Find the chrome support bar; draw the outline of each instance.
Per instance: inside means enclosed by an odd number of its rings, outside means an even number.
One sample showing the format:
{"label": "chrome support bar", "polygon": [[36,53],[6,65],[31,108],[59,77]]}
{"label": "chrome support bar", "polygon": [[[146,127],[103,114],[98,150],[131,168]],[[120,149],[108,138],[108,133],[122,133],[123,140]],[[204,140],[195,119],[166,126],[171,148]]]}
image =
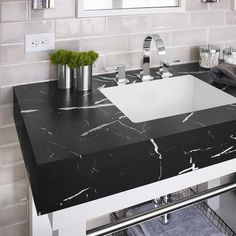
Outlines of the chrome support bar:
{"label": "chrome support bar", "polygon": [[198,193],[193,196],[182,199],[170,204],[168,204],[162,207],[140,214],[120,220],[116,222],[115,222],[90,230],[87,231],[87,236],[100,236],[105,235],[119,231],[138,224],[152,219],[177,210],[191,205],[202,201],[207,199],[232,190],[236,189],[236,183],[229,183],[231,184],[227,184],[216,187],[200,193]]}
{"label": "chrome support bar", "polygon": [[[153,200],[155,207],[156,208],[164,205],[163,204],[167,205],[166,204],[171,202],[171,194],[168,194],[158,199],[155,199]],[[169,213],[167,214],[165,214],[161,216],[160,222],[163,224],[167,224],[169,223],[171,218],[171,214]]]}

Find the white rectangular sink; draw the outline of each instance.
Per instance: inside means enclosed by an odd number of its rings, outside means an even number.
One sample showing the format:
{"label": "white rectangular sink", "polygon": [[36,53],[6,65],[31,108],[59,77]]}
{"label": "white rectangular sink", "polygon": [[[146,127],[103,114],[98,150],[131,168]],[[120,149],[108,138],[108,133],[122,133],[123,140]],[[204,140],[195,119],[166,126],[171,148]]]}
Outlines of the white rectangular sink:
{"label": "white rectangular sink", "polygon": [[148,121],[192,112],[236,103],[236,98],[190,75],[170,78],[139,83],[100,89],[101,92],[123,113],[133,122],[136,123]]}

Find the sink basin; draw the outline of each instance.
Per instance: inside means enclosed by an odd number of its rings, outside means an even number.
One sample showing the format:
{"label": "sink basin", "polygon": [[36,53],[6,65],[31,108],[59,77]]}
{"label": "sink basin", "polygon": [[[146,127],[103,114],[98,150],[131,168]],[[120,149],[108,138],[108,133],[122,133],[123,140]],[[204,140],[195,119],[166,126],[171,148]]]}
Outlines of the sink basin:
{"label": "sink basin", "polygon": [[236,103],[236,98],[224,92],[197,78],[190,75],[175,77],[167,79],[157,80],[133,84],[100,89],[101,92],[123,113],[133,122],[136,123],[148,121],[177,115],[226,105]]}

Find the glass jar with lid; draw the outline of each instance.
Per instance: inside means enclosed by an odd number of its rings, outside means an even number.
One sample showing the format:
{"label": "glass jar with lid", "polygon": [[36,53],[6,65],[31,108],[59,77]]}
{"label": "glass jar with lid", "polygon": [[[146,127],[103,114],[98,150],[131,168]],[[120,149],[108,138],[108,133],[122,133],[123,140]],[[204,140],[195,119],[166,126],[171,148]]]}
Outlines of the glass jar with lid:
{"label": "glass jar with lid", "polygon": [[236,65],[236,48],[230,47],[231,48],[227,48],[223,50],[223,58],[225,63],[233,64]]}
{"label": "glass jar with lid", "polygon": [[207,45],[205,46],[201,46],[200,49],[200,58],[199,63],[200,67],[207,69],[209,69],[213,67],[218,65],[219,64],[220,54],[220,48],[216,46],[212,45]]}

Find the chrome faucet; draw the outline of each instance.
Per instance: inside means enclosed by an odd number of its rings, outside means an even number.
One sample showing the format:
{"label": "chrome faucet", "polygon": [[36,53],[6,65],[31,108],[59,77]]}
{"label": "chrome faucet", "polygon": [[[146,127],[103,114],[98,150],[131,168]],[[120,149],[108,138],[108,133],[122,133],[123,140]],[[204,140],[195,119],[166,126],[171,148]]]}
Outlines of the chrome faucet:
{"label": "chrome faucet", "polygon": [[107,67],[103,68],[108,72],[115,71],[115,79],[112,80],[115,81],[117,85],[124,85],[128,83],[129,83],[129,81],[126,77],[126,65],[122,64],[119,65]]}
{"label": "chrome faucet", "polygon": [[[166,52],[164,42],[160,37],[160,35],[156,34],[152,34],[147,36],[146,37],[143,44],[143,49],[142,68],[141,75],[142,81],[150,80],[154,78],[150,75],[150,56],[151,52],[150,49],[152,40],[154,40],[155,44],[157,48],[157,55],[162,56],[163,54],[164,56]],[[164,69],[163,71],[164,64],[162,59],[161,61],[161,65],[159,69],[159,73],[162,74],[163,74]]]}

